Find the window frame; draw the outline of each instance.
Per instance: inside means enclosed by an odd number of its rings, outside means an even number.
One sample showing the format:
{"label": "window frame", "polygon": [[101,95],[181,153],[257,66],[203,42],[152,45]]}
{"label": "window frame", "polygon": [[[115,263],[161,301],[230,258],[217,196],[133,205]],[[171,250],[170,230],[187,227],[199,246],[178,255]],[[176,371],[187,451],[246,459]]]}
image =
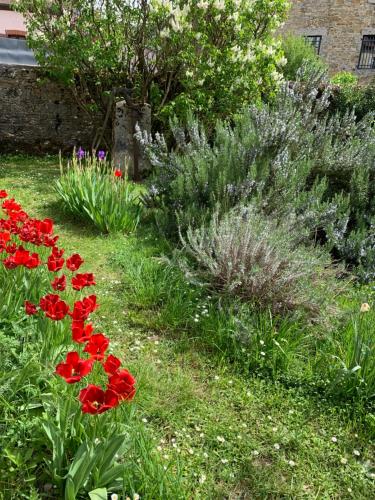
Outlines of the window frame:
{"label": "window frame", "polygon": [[[364,34],[362,36],[359,57],[357,67],[357,69],[362,70],[375,70],[375,34]],[[371,58],[371,64],[365,63]]]}
{"label": "window frame", "polygon": [[315,49],[317,55],[320,55],[322,43],[322,35],[304,35],[304,39]]}

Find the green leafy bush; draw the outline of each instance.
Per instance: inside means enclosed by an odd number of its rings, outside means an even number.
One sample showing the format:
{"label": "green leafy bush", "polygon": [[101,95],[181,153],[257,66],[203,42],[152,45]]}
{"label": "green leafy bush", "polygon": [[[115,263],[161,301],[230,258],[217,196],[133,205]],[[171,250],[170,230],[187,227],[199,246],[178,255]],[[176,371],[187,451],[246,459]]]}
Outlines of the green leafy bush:
{"label": "green leafy bush", "polygon": [[156,211],[158,223],[170,234],[184,233],[190,225],[194,228],[208,222],[217,209],[220,215],[239,204],[256,203],[260,211],[281,221],[287,218],[291,226],[304,242],[317,241],[326,244],[336,258],[344,259],[351,268],[355,267],[367,281],[375,277],[375,264],[372,247],[372,222],[375,212],[373,187],[374,183],[375,138],[371,114],[358,122],[354,113],[330,116],[328,111],[331,95],[330,88],[326,85],[324,74],[303,67],[296,82],[284,85],[274,103],[244,110],[236,119],[233,126],[219,122],[211,142],[197,121],[191,119],[187,130],[174,122],[172,127],[176,145],[171,151],[162,136],[156,136],[154,141],[139,132],[137,136],[155,169],[152,184],[143,200]]}
{"label": "green leafy bush", "polygon": [[319,282],[323,282],[327,287],[329,270],[329,258],[324,258],[315,251],[296,246],[295,238],[287,226],[279,226],[275,220],[267,219],[250,206],[231,211],[220,219],[216,212],[209,225],[195,230],[189,229],[184,242],[185,249],[197,265],[196,269],[188,269],[199,281],[225,293],[250,302],[262,309],[270,308],[275,315],[299,309],[304,309],[316,314],[320,309],[321,294],[317,293]]}
{"label": "green leafy bush", "polygon": [[65,170],[61,165],[61,176],[56,183],[56,189],[66,208],[69,212],[81,218],[90,220],[102,233],[109,233],[122,231],[128,233],[133,231],[137,228],[141,215],[141,205],[139,201],[139,188],[125,178],[115,176],[113,171],[105,161],[101,161],[91,157],[87,157],[83,160],[77,160],[74,154],[72,161]]}
{"label": "green leafy bush", "polygon": [[340,112],[338,113],[344,114],[353,110],[358,120],[363,119],[366,114],[375,112],[374,82],[365,85],[359,84],[357,77],[351,73],[347,72],[339,72],[331,78],[331,83],[333,86],[330,108],[331,113]]}
{"label": "green leafy bush", "polygon": [[292,81],[296,80],[298,77],[298,72],[303,65],[307,66],[312,70],[324,71],[328,68],[327,65],[316,52],[312,45],[302,37],[292,35],[288,35],[282,39],[282,48],[287,62],[284,66],[282,72],[285,78]]}

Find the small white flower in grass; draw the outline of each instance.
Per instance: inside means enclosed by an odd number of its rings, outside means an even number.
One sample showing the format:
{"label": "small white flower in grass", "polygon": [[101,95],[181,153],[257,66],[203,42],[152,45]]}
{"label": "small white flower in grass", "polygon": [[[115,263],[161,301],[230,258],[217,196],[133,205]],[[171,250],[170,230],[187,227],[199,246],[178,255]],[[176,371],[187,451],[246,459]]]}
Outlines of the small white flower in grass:
{"label": "small white flower in grass", "polygon": [[343,457],[340,459],[341,464],[346,465],[348,462],[347,458]]}
{"label": "small white flower in grass", "polygon": [[352,489],[350,487],[346,490],[350,493],[352,493]]}
{"label": "small white flower in grass", "polygon": [[228,463],[228,459],[221,459],[221,461],[223,464],[227,464]]}
{"label": "small white flower in grass", "polygon": [[204,438],[204,433],[200,433],[199,436],[200,438]]}
{"label": "small white flower in grass", "polygon": [[161,452],[159,451],[162,451],[162,447],[161,446],[157,446],[156,450],[157,448],[157,451]]}
{"label": "small white flower in grass", "polygon": [[96,444],[96,445],[100,443],[101,442],[99,438],[97,438],[94,440],[94,444]]}
{"label": "small white flower in grass", "polygon": [[278,428],[277,427],[273,427],[272,430],[273,432],[277,432]]}
{"label": "small white flower in grass", "polygon": [[331,439],[331,440],[333,443],[337,443],[338,439],[337,441],[337,437],[333,436]]}
{"label": "small white flower in grass", "polygon": [[136,493],[134,493],[133,496],[133,500],[140,500],[140,495]]}
{"label": "small white flower in grass", "polygon": [[229,379],[228,384],[232,385],[234,383],[232,382],[234,381],[230,380]]}
{"label": "small white flower in grass", "polygon": [[169,460],[169,455],[165,454],[164,456],[163,454],[163,458],[166,460]]}
{"label": "small white flower in grass", "polygon": [[261,351],[260,354],[261,356],[265,356],[265,352]]}
{"label": "small white flower in grass", "polygon": [[263,345],[266,343],[262,340],[260,340],[260,344]]}
{"label": "small white flower in grass", "polygon": [[207,452],[204,452],[203,454],[204,458],[208,458],[208,456]]}
{"label": "small white flower in grass", "polygon": [[259,455],[259,451],[257,450],[253,450],[252,454],[255,456],[258,456]]}
{"label": "small white flower in grass", "polygon": [[199,319],[198,318],[194,318],[194,322],[197,322],[195,323],[199,322]]}
{"label": "small white flower in grass", "polygon": [[276,450],[280,450],[280,444],[279,443],[275,443],[274,446],[274,447]]}
{"label": "small white flower in grass", "polygon": [[110,498],[112,499],[110,500],[118,500],[119,497],[118,496],[116,493],[112,493]]}
{"label": "small white flower in grass", "polygon": [[360,456],[360,452],[358,450],[354,449],[353,452],[354,455],[356,456]]}
{"label": "small white flower in grass", "polygon": [[221,436],[217,436],[217,441],[221,442],[221,443],[225,442],[225,438]]}
{"label": "small white flower in grass", "polygon": [[190,448],[188,451],[189,454],[192,455],[194,454],[194,450]]}
{"label": "small white flower in grass", "polygon": [[148,422],[147,418],[142,418],[142,422],[144,423],[148,423]]}
{"label": "small white flower in grass", "polygon": [[289,460],[288,463],[291,467],[294,467],[296,464],[293,460]]}
{"label": "small white flower in grass", "polygon": [[202,474],[199,479],[199,483],[202,484],[206,481],[206,475]]}
{"label": "small white flower in grass", "polygon": [[214,378],[215,380],[219,380],[220,377],[217,375],[215,375]]}

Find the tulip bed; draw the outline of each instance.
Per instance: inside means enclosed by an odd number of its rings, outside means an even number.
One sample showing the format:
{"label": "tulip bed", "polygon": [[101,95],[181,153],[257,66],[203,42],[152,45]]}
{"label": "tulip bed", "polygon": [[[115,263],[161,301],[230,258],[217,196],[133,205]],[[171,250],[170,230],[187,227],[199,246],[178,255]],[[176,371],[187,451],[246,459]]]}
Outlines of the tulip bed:
{"label": "tulip bed", "polygon": [[[64,249],[59,247],[52,220],[48,218],[41,220],[32,217],[4,190],[0,190],[0,199],[4,217],[0,219],[0,285],[2,292],[0,300],[1,325],[16,341],[18,325],[22,325],[20,341],[15,349],[19,364],[2,379],[2,405],[8,400],[8,407],[1,416],[10,435],[17,430],[10,427],[12,421],[16,428],[28,421],[32,431],[27,433],[31,454],[25,453],[22,442],[17,444],[16,449],[27,466],[25,481],[34,484],[50,498],[64,498],[68,500],[89,496],[96,499],[106,499],[109,493],[121,490],[125,487],[124,475],[130,466],[120,460],[122,452],[131,448],[128,428],[129,412],[101,420],[101,413],[117,411],[121,403],[132,401],[136,393],[135,380],[131,373],[123,367],[119,358],[110,353],[110,339],[101,332],[97,332],[89,317],[99,308],[95,294],[81,296],[86,290],[96,285],[94,273],[78,273],[85,260],[76,252],[66,258]],[[12,420],[11,403],[23,402],[16,420]],[[18,465],[14,451],[5,449],[6,456]],[[8,498],[13,498],[12,493],[4,487]],[[85,414],[96,421],[85,421]],[[7,393],[7,382],[13,391]],[[32,487],[29,494],[38,495]],[[37,428],[44,431],[39,435]]]}
{"label": "tulip bed", "polygon": [[[49,219],[40,220],[31,218],[13,198],[8,198],[7,191],[1,190],[0,198],[6,200],[1,204],[6,217],[0,220],[0,252],[7,256],[1,261],[5,269],[10,272],[20,267],[26,274],[45,265],[53,276],[51,287],[56,293],[48,293],[40,297],[38,306],[34,304],[25,297],[25,310],[27,315],[41,315],[53,321],[61,321],[69,317],[72,339],[64,336],[63,343],[69,345],[70,339],[83,347],[82,353],[72,351],[67,353],[65,361],[59,363],[56,367],[55,373],[63,378],[69,384],[75,384],[91,374],[95,363],[99,363],[108,377],[105,391],[97,385],[89,384],[80,391],[79,398],[84,413],[99,414],[116,407],[122,401],[131,401],[135,394],[135,378],[125,369],[120,369],[121,361],[113,355],[106,355],[110,340],[102,333],[94,333],[93,323],[87,322],[89,317],[98,307],[96,295],[91,295],[75,301],[71,307],[61,295],[67,289],[67,275],[63,272],[70,272],[69,279],[72,289],[79,292],[96,284],[92,273],[77,273],[84,261],[78,253],[64,259],[64,250],[57,247],[58,236],[53,234],[53,221]],[[52,249],[45,263],[42,256],[32,250],[41,247]],[[12,277],[5,275],[5,281],[11,281]],[[16,279],[23,277],[21,272]],[[64,334],[69,330],[65,326]],[[62,270],[62,275],[55,275]],[[31,250],[25,247],[30,246]]]}

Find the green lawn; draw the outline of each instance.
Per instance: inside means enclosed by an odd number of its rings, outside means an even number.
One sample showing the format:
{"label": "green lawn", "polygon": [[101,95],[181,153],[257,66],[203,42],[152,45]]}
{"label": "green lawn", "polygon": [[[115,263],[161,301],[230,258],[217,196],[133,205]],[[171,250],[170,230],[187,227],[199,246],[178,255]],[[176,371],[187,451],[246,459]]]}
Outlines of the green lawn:
{"label": "green lawn", "polygon": [[[242,375],[223,358],[204,348],[200,342],[172,325],[168,328],[157,322],[163,303],[139,303],[141,295],[135,281],[138,270],[159,257],[164,243],[142,227],[136,236],[102,236],[93,228],[70,218],[65,214],[53,189],[53,181],[59,175],[57,158],[38,159],[23,157],[0,157],[0,188],[5,189],[21,203],[31,216],[53,218],[56,223],[56,233],[61,235],[61,244],[68,251],[78,251],[86,260],[85,268],[95,273],[98,284],[96,292],[101,306],[95,320],[115,342],[118,350],[137,377],[139,388],[135,404],[139,420],[143,422],[154,448],[170,474],[181,474],[178,492],[173,498],[218,499],[314,498],[319,499],[366,499],[375,497],[373,461],[373,415],[351,414],[350,408],[338,407],[301,387],[291,387],[259,378]],[[127,261],[122,256],[131,255],[132,272],[126,272]]]}

